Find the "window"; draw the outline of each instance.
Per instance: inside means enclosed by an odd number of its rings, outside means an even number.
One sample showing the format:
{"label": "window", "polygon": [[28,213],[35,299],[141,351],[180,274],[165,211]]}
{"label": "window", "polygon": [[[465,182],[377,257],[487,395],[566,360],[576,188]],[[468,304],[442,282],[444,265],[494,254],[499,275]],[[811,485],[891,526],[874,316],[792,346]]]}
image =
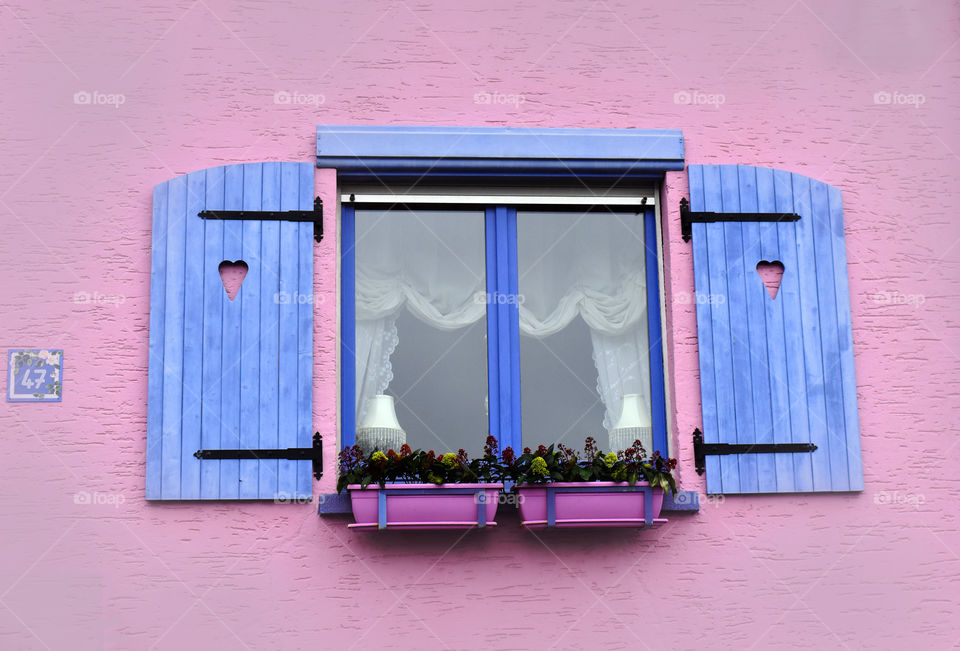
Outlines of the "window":
{"label": "window", "polygon": [[650,438],[649,447],[667,453],[662,354],[656,219],[652,192],[634,193],[605,200],[606,205],[591,205],[588,197],[472,196],[405,195],[400,205],[397,197],[345,194],[342,210],[342,444],[351,445],[360,426],[362,446],[371,447],[380,395],[392,396],[397,420],[411,446],[443,452],[461,448],[478,455],[488,432],[515,449],[556,442],[580,448],[586,435],[594,436],[603,447],[630,445],[610,435],[621,414],[624,395],[629,395]]}
{"label": "window", "polygon": [[[332,168],[346,193],[341,219],[340,444],[354,443],[358,409],[384,391],[383,404],[395,397],[413,446],[477,449],[487,431],[514,449],[541,440],[571,440],[610,429],[623,403],[633,403],[637,428],[651,428],[654,450],[668,451],[661,332],[659,229],[652,188],[665,172],[685,170],[680,131],[482,127],[360,127],[318,126],[316,163],[246,163],[199,170],[161,183],[154,188],[146,479],[148,500],[310,498],[312,467],[323,449],[312,420],[314,257],[324,221],[322,203],[315,200],[316,168]],[[688,166],[689,204],[680,203],[681,232],[693,251],[703,436],[694,438],[695,467],[706,476],[708,494],[863,490],[841,190],[790,171],[733,164]],[[238,259],[252,264],[237,295],[225,294],[219,268]],[[757,271],[761,263],[778,261],[784,268],[781,291],[770,297]],[[433,187],[402,187],[397,180],[420,178]],[[390,317],[390,328],[360,323]],[[358,262],[380,233],[383,244]],[[419,265],[401,273],[397,261]]]}

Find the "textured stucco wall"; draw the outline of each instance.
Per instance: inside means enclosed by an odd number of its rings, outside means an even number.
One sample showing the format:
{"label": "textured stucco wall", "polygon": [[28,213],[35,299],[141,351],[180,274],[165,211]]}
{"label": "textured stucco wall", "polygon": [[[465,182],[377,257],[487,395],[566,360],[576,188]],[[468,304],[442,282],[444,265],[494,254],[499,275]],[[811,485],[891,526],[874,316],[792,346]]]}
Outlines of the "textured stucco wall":
{"label": "textured stucco wall", "polygon": [[[950,648],[960,641],[956,585],[960,572],[956,415],[958,399],[958,199],[960,11],[954,2],[788,0],[658,4],[647,2],[278,2],[72,3],[39,0],[0,7],[0,220],[0,330],[3,347],[53,347],[66,349],[62,404],[1,404],[0,649],[385,648],[894,648]],[[342,519],[320,519],[313,504],[145,504],[144,479],[151,189],[166,178],[222,163],[311,159],[318,124],[425,124],[683,128],[689,162],[767,165],[796,171],[837,186],[844,194],[866,491],[859,494],[725,498],[654,531],[532,534],[508,518],[493,532],[374,535],[348,532]],[[700,423],[690,249],[680,241],[675,204],[686,191],[685,174],[667,178],[668,309],[683,488],[703,491],[703,481],[692,472],[688,433]],[[316,430],[335,431],[335,233],[331,222],[317,251]],[[320,170],[317,184],[329,207],[334,201],[334,176]],[[77,491],[96,493],[104,504],[75,504]],[[298,92],[291,104],[274,103],[277,91]],[[97,91],[90,104],[75,103],[75,93]],[[76,303],[79,292],[107,297]],[[332,489],[331,469],[317,493]]]}

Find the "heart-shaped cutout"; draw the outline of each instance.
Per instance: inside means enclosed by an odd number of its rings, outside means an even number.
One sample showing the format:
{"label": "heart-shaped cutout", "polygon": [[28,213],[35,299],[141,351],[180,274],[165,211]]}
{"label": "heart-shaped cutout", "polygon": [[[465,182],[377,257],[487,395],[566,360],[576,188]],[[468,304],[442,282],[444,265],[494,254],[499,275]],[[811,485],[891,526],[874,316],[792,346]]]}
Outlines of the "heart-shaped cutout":
{"label": "heart-shaped cutout", "polygon": [[771,261],[761,260],[756,267],[757,272],[766,288],[771,300],[775,299],[779,289],[784,272],[784,265],[779,260]]}
{"label": "heart-shaped cutout", "polygon": [[233,301],[238,293],[249,269],[247,263],[242,260],[234,261],[223,260],[218,267],[221,279],[225,290],[229,299]]}

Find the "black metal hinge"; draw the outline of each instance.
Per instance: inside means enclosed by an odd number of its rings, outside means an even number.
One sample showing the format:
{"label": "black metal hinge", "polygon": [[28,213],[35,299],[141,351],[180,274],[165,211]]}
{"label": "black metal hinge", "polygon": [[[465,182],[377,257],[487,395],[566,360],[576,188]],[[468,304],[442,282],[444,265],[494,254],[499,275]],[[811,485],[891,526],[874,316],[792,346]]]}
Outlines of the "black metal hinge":
{"label": "black metal hinge", "polygon": [[297,222],[314,222],[314,236],[316,241],[321,242],[323,235],[323,206],[321,197],[315,197],[313,210],[267,211],[241,210],[204,210],[198,213],[199,217],[203,219],[230,220],[292,221]]}
{"label": "black metal hinge", "polygon": [[817,451],[817,446],[810,443],[779,443],[775,444],[767,443],[732,444],[726,443],[704,443],[702,433],[698,427],[693,433],[695,464],[696,473],[703,475],[705,471],[705,455],[718,455],[776,453],[803,453]]}
{"label": "black metal hinge", "polygon": [[193,454],[197,459],[250,459],[254,460],[265,459],[307,460],[313,461],[313,470],[314,478],[321,479],[323,471],[322,435],[318,431],[313,437],[311,448],[261,449],[201,449]]}
{"label": "black metal hinge", "polygon": [[688,243],[692,237],[692,223],[734,222],[793,222],[801,219],[800,215],[793,213],[747,213],[733,212],[727,213],[705,212],[694,212],[689,210],[689,201],[683,197],[680,202],[681,224],[682,239]]}

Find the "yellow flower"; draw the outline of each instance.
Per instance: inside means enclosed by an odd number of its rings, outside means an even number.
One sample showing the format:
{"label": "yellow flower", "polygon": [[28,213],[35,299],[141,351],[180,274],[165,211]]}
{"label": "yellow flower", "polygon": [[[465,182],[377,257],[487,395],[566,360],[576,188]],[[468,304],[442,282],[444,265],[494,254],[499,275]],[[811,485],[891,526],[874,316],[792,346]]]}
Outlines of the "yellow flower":
{"label": "yellow flower", "polygon": [[387,456],[381,451],[377,451],[373,453],[372,458],[373,461],[385,461],[387,460]]}
{"label": "yellow flower", "polygon": [[534,474],[546,477],[549,473],[546,461],[541,457],[537,456],[531,461],[530,470],[532,474]]}
{"label": "yellow flower", "polygon": [[449,468],[454,468],[458,463],[458,459],[456,454],[452,453],[448,453],[443,455],[441,459],[443,464]]}
{"label": "yellow flower", "polygon": [[434,473],[429,473],[426,478],[428,482],[435,484],[442,484],[443,480],[439,477],[433,474]]}
{"label": "yellow flower", "polygon": [[608,468],[613,466],[617,461],[617,456],[614,452],[610,452],[603,457],[603,462]]}

